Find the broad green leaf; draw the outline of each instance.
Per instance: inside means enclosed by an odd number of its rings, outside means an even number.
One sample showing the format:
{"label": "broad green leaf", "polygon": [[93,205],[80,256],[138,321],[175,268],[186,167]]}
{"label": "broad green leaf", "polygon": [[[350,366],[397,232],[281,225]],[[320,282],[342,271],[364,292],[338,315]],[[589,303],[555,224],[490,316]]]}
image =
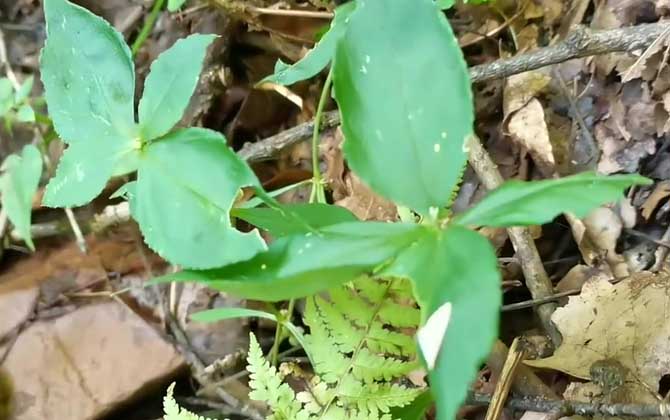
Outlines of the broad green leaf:
{"label": "broad green leaf", "polygon": [[23,148],[21,155],[11,155],[6,158],[2,166],[3,173],[0,177],[0,190],[2,207],[10,220],[31,250],[35,250],[31,235],[31,221],[33,197],[37,191],[42,171],[42,158],[38,149],[32,145],[28,145]]}
{"label": "broad green leaf", "polygon": [[47,40],[42,51],[40,67],[50,116],[59,135],[65,142],[88,142],[94,145],[107,140],[117,141],[135,136],[134,123],[134,67],[130,51],[121,35],[105,21],[84,8],[64,0],[44,0],[47,29]]}
{"label": "broad green leaf", "polygon": [[174,12],[181,8],[186,1],[187,0],[168,0],[168,4],[167,7],[170,12]]}
{"label": "broad green leaf", "polygon": [[381,274],[410,278],[414,283],[415,293],[422,310],[423,325],[417,334],[421,351],[428,366],[431,389],[437,408],[437,420],[450,420],[455,418],[456,412],[464,400],[470,383],[474,380],[482,361],[487,355],[498,333],[499,310],[502,299],[496,255],[488,241],[478,234],[459,226],[452,226],[443,231],[434,231],[403,253]]}
{"label": "broad green leaf", "polygon": [[92,142],[85,143],[73,143],[68,146],[60,160],[55,175],[47,185],[43,199],[43,205],[50,207],[74,207],[86,204],[101,192],[112,175],[115,165],[123,156],[132,152],[125,149],[124,143],[106,142],[98,147]]}
{"label": "broad green leaf", "polygon": [[360,0],[356,11],[350,18],[346,33],[337,46],[334,64],[334,80],[335,94],[342,116],[342,126],[345,136],[344,151],[350,167],[375,191],[399,204],[409,207],[425,215],[431,207],[440,207],[447,204],[461,176],[466,160],[464,141],[473,131],[473,106],[468,71],[456,39],[444,15],[432,0]]}
{"label": "broad green leaf", "polygon": [[251,170],[226,144],[226,139],[219,133],[207,129],[192,128],[179,130],[148,146],[142,155],[135,188],[130,203],[133,216],[138,222],[147,244],[159,254],[172,263],[192,268],[210,268],[248,259],[266,247],[257,231],[242,233],[231,227],[229,212],[240,189],[245,186],[261,187],[259,181]]}
{"label": "broad green leaf", "polygon": [[143,139],[150,140],[163,136],[180,120],[198,82],[207,48],[217,36],[196,34],[177,41],[171,48],[164,52],[152,63],[150,72],[146,80],[143,96],[139,104],[139,115],[140,131]]}
{"label": "broad green leaf", "polygon": [[45,88],[45,95],[54,126],[60,137],[70,145],[61,159],[55,176],[47,186],[43,204],[48,206],[61,207],[81,205],[93,199],[103,188],[116,166],[118,161],[136,153],[139,145],[136,125],[134,121],[134,67],[129,50],[121,35],[106,22],[85,9],[64,0],[45,0],[44,4],[47,23],[47,40],[42,51],[40,67]]}
{"label": "broad green leaf", "polygon": [[29,75],[20,87],[15,93],[15,101],[17,104],[22,102],[29,97],[33,87],[34,81],[34,77]]}
{"label": "broad green leaf", "polygon": [[[192,320],[198,322],[209,323],[229,319],[254,317],[266,319],[276,322],[279,322],[276,316],[268,312],[244,308],[238,308],[222,307],[194,313],[191,317]],[[303,334],[295,325],[290,322],[283,322],[282,325],[292,334],[303,349],[308,350]]]}
{"label": "broad green leaf", "polygon": [[316,229],[340,223],[357,221],[357,219],[351,212],[340,206],[316,203],[311,204],[302,203],[285,205],[280,208],[237,208],[232,210],[232,215],[248,222],[268,232],[277,237],[309,232],[309,227]]}
{"label": "broad green leaf", "polygon": [[570,212],[580,218],[599,205],[617,200],[622,197],[623,190],[634,184],[649,185],[653,181],[638,175],[620,175],[604,176],[591,172],[586,172],[560,179],[528,182],[509,181],[490,193],[470,210],[456,219],[456,223],[463,225],[503,227],[508,226],[539,225],[548,222],[561,213]]}
{"label": "broad green leaf", "polygon": [[273,74],[263,79],[260,83],[270,82],[283,85],[290,85],[300,81],[308,79],[316,75],[330,63],[335,53],[335,49],[338,42],[342,37],[346,31],[349,18],[356,7],[356,2],[352,1],[338,7],[335,11],[335,15],[330,28],[312,50],[305,55],[301,60],[291,65],[289,65],[279,60],[276,64]]}
{"label": "broad green leaf", "polygon": [[31,122],[35,122],[35,113],[32,107],[28,104],[23,104],[18,108],[17,113],[17,120],[20,122],[30,123]]}
{"label": "broad green leaf", "polygon": [[202,271],[184,271],[163,277],[157,281],[192,281],[205,283],[210,287],[247,298],[270,301],[277,301],[307,296],[322,290],[330,289],[371,271],[388,261],[425,234],[427,227],[416,225],[352,222],[326,227],[315,233],[309,233],[281,238],[271,244],[268,250],[257,255],[249,260],[218,269]]}
{"label": "broad green leaf", "polygon": [[195,313],[190,317],[193,321],[207,323],[217,322],[223,320],[239,318],[257,317],[277,322],[277,318],[274,314],[263,311],[245,308],[221,307]]}

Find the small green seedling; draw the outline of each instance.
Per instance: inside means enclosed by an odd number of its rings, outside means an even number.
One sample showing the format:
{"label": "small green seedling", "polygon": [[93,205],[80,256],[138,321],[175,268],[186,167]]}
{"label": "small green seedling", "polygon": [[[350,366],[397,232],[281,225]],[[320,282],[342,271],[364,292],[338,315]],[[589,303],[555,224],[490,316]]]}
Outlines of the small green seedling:
{"label": "small green seedling", "polygon": [[[179,42],[153,63],[135,121],[134,96],[134,68],[127,45],[116,31],[100,18],[65,0],[45,0],[48,38],[40,60],[46,95],[56,131],[69,144],[43,200],[49,206],[72,206],[84,204],[99,194],[111,176],[137,171],[137,179],[122,189],[148,245],[171,262],[187,268],[161,281],[194,281],[247,298],[273,302],[306,297],[347,284],[361,277],[408,280],[420,311],[417,339],[420,357],[427,369],[438,420],[452,420],[480,366],[497,335],[501,295],[496,256],[489,242],[472,228],[483,226],[509,226],[547,223],[564,211],[580,217],[599,205],[619,199],[626,187],[650,181],[637,175],[604,177],[590,172],[556,180],[506,183],[464,214],[454,216],[447,211],[466,165],[469,139],[473,136],[474,109],[467,68],[455,37],[439,5],[431,0],[358,0],[339,7],[329,31],[303,60],[291,66],[280,63],[270,81],[287,84],[308,78],[331,66],[324,93],[331,85],[341,114],[345,156],[350,167],[376,192],[421,216],[421,223],[380,223],[353,221],[350,213],[322,203],[280,206],[265,193],[252,170],[229,149],[222,134],[199,128],[174,129],[195,87],[206,49],[214,37],[197,34]],[[231,210],[241,187],[252,187],[269,208]],[[231,216],[245,218],[278,238],[267,248],[257,231],[245,234],[233,228]],[[323,418],[329,407],[342,407],[345,402],[335,397],[313,418]],[[306,339],[306,352],[314,357],[313,345]]]}
{"label": "small green seedling", "polygon": [[23,149],[21,154],[13,154],[7,157],[0,168],[0,204],[19,234],[31,250],[35,250],[31,235],[31,224],[33,199],[38,188],[43,166],[41,152],[34,145],[27,145]]}
{"label": "small green seedling", "polygon": [[36,119],[35,112],[29,100],[29,96],[33,86],[33,76],[26,78],[23,84],[17,87],[7,78],[0,78],[0,117],[4,120],[6,131],[11,131],[12,127],[16,122],[29,123],[33,123]]}

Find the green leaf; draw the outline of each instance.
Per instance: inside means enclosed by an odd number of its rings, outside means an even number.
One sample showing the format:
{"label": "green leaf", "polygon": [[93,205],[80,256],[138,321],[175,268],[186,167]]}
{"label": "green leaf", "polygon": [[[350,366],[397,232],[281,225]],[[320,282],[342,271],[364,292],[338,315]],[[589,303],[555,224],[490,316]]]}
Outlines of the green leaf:
{"label": "green leaf", "polygon": [[470,383],[475,379],[481,362],[487,355],[498,333],[499,310],[502,299],[496,255],[488,241],[479,234],[458,226],[452,226],[443,231],[432,231],[414,246],[405,251],[381,274],[410,278],[414,283],[416,297],[422,309],[424,323],[418,334],[420,349],[428,365],[431,388],[437,408],[437,419],[442,420],[455,419],[456,412],[464,400]]}
{"label": "green leaf", "polygon": [[444,15],[432,0],[360,0],[357,10],[350,18],[346,34],[338,44],[334,64],[335,95],[342,115],[342,126],[346,140],[343,146],[349,165],[375,191],[397,203],[427,215],[430,207],[446,206],[458,183],[467,158],[463,141],[473,133],[473,106],[468,71],[456,39]]}
{"label": "green leaf", "polygon": [[300,81],[308,79],[314,76],[324,69],[333,58],[337,44],[346,31],[349,18],[356,7],[356,2],[351,1],[338,7],[335,11],[335,15],[330,28],[312,50],[305,55],[302,59],[292,65],[288,65],[280,60],[276,64],[273,74],[263,79],[259,84],[270,82],[283,85],[290,85]]}
{"label": "green leaf", "polygon": [[132,214],[139,224],[147,244],[159,254],[172,263],[192,268],[210,268],[248,259],[266,247],[258,232],[242,233],[231,227],[229,212],[240,189],[245,186],[254,186],[260,188],[260,183],[252,171],[226,144],[226,139],[219,133],[207,129],[192,128],[179,130],[148,146],[142,155],[135,188],[130,203]]}
{"label": "green leaf", "polygon": [[150,140],[163,136],[180,120],[188,104],[197,84],[207,49],[216,36],[197,34],[177,41],[171,48],[164,52],[152,63],[150,72],[146,80],[144,93],[139,105],[139,116],[140,128],[143,139]]}
{"label": "green leaf", "polygon": [[85,9],[64,0],[45,0],[44,4],[47,23],[47,40],[41,56],[41,70],[49,112],[59,136],[70,145],[61,159],[55,176],[47,186],[44,199],[44,205],[58,207],[72,207],[84,204],[100,193],[119,162],[136,153],[139,147],[137,129],[134,119],[134,67],[129,50],[121,35],[106,22]]}
{"label": "green leaf", "polygon": [[580,218],[599,205],[621,199],[623,190],[634,184],[649,185],[653,181],[638,175],[622,175],[604,176],[591,172],[586,172],[560,179],[528,182],[509,181],[490,193],[472,209],[456,219],[456,223],[463,225],[503,227],[508,226],[539,225],[548,222],[561,213],[570,212]]}
{"label": "green leaf", "polygon": [[[223,320],[239,318],[246,318],[255,317],[270,320],[275,322],[279,322],[275,315],[264,311],[242,308],[222,307],[194,313],[191,317],[192,321],[207,323],[217,322]],[[308,348],[305,342],[305,338],[300,330],[295,325],[290,322],[282,322],[283,326],[292,334],[303,349],[308,350]]]}
{"label": "green leaf", "polygon": [[455,0],[436,0],[436,3],[439,8],[443,10],[448,9],[449,9],[454,6],[455,2]]}
{"label": "green leaf", "polygon": [[22,102],[29,97],[33,87],[34,81],[34,77],[29,75],[20,87],[15,93],[15,101],[17,104]]}
{"label": "green leaf", "polygon": [[3,173],[0,177],[0,184],[1,204],[11,222],[31,250],[35,250],[31,235],[31,221],[33,197],[37,191],[42,171],[42,158],[38,149],[32,145],[26,145],[20,155],[11,155],[6,158],[2,166]]}
{"label": "green leaf", "polygon": [[266,319],[277,322],[277,318],[274,314],[262,311],[244,308],[222,307],[194,313],[191,317],[192,321],[207,323],[217,322],[223,320],[239,318],[256,317]]}
{"label": "green leaf", "polygon": [[168,0],[168,4],[167,7],[170,12],[174,12],[181,8],[186,1],[187,0]]}
{"label": "green leaf", "polygon": [[105,21],[84,8],[64,0],[45,0],[44,4],[47,26],[47,39],[41,55],[41,70],[49,112],[57,132],[65,142],[89,142],[94,144],[109,140],[119,141],[119,137],[132,139],[135,135],[134,124],[134,67],[130,51],[121,35]]}
{"label": "green leaf", "polygon": [[21,105],[17,111],[17,121],[27,123],[35,122],[35,113],[32,107],[28,104],[23,104],[25,105]]}
{"label": "green leaf", "polygon": [[68,146],[60,160],[54,177],[48,182],[43,199],[43,205],[50,207],[74,207],[82,205],[90,201],[100,193],[113,173],[115,166],[125,155],[134,152],[126,149],[123,143],[107,142],[99,147],[93,142],[73,143]]}
{"label": "green leaf", "polygon": [[315,229],[340,223],[357,221],[357,219],[351,212],[344,208],[339,206],[317,203],[308,204],[304,203],[284,205],[280,208],[236,208],[232,210],[232,215],[241,219],[268,232],[277,237],[309,232],[309,226]]}
{"label": "green leaf", "polygon": [[218,269],[202,271],[184,271],[162,277],[156,281],[194,281],[204,283],[211,287],[247,298],[270,301],[277,301],[308,296],[319,291],[333,288],[360,275],[370,272],[380,265],[388,261],[424,234],[427,227],[415,225],[376,223],[350,222],[327,227],[314,234],[310,233],[281,238],[271,244],[269,249],[249,260]]}

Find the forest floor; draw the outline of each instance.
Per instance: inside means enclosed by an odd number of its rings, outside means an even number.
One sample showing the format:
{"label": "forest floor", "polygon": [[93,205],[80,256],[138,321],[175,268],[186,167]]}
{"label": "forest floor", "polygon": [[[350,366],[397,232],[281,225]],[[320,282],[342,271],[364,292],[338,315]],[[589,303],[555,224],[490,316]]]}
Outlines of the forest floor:
{"label": "forest floor", "polygon": [[[620,202],[601,207],[582,220],[563,215],[550,224],[529,228],[540,259],[539,271],[549,279],[549,292],[534,296],[527,286],[528,262],[514,250],[507,229],[488,229],[484,232],[495,246],[503,276],[504,296],[500,340],[508,346],[519,336],[526,342],[525,356],[538,371],[520,367],[526,381],[513,384],[509,403],[518,409],[503,411],[503,418],[541,416],[534,411],[548,411],[523,398],[524,394],[583,401],[587,411],[600,404],[633,403],[648,408],[670,399],[670,318],[665,315],[670,300],[667,258],[670,240],[670,28],[657,32],[670,13],[670,2],[663,0],[502,0],[482,5],[458,5],[447,13],[472,72],[477,133],[504,179],[536,180],[595,170],[603,174],[638,173],[654,180],[654,185],[632,188]],[[0,272],[0,371],[13,377],[15,419],[53,418],[58,419],[161,419],[162,399],[169,383],[177,381],[177,401],[201,413],[225,412],[231,418],[260,418],[264,407],[249,401],[245,359],[252,331],[266,350],[273,345],[275,323],[243,318],[203,324],[190,321],[189,314],[218,306],[261,308],[261,303],[241,300],[192,283],[168,289],[144,287],[146,280],[175,269],[145,246],[139,230],[111,195],[123,182],[114,178],[92,204],[73,210],[77,225],[84,233],[78,238],[65,211],[41,207],[42,186],[34,200],[31,230],[37,249],[31,253],[10,225],[3,227]],[[161,11],[135,56],[139,93],[151,63],[175,41],[195,32],[221,35],[207,55],[202,76],[181,125],[206,127],[224,133],[230,146],[251,164],[267,191],[274,191],[312,179],[310,136],[325,73],[281,90],[275,85],[256,88],[256,83],[273,72],[276,61],[295,62],[305,55],[320,32],[329,24],[334,6],[320,0],[267,2],[190,0],[177,12]],[[47,34],[40,0],[0,0],[0,73],[20,81],[36,77],[29,99],[38,111],[45,114],[38,55]],[[347,208],[362,220],[397,221],[396,205],[375,194],[347,167],[341,148],[342,139],[337,112],[328,112],[319,150],[329,202]],[[110,21],[132,46],[150,14],[153,2],[146,0],[77,0],[79,4]],[[479,419],[487,412],[476,399],[494,393],[507,353],[499,343],[472,387],[474,395],[461,411],[460,418]],[[0,132],[0,160],[20,150],[25,145],[50,136],[50,130],[38,120],[37,124],[16,123]],[[460,213],[482,198],[488,191],[473,168],[467,168],[453,210]],[[308,202],[310,185],[300,185],[278,196],[282,203]],[[52,140],[46,149],[48,162],[57,162],[65,146]],[[56,165],[48,165],[42,180],[50,179]],[[592,36],[595,30],[609,30],[606,37]]]}

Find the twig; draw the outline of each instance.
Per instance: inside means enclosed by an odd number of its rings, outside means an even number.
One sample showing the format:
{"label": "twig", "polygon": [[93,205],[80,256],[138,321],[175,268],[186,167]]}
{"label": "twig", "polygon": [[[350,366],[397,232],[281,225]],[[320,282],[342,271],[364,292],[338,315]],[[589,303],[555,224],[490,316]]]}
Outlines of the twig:
{"label": "twig", "polygon": [[16,90],[20,89],[20,84],[16,75],[13,70],[8,57],[6,45],[4,36],[4,32],[0,29],[0,61],[5,68],[6,73],[8,78]]}
{"label": "twig", "polygon": [[522,360],[524,355],[524,349],[519,347],[519,338],[515,338],[511,346],[507,357],[492,397],[492,399],[486,414],[485,420],[497,420],[500,416],[511,387],[516,369],[519,364]]}
{"label": "twig", "polygon": [[519,9],[514,15],[508,18],[504,18],[504,22],[492,30],[486,33],[481,33],[475,38],[465,42],[459,42],[459,46],[462,48],[475,44],[485,39],[491,38],[506,28],[514,22],[517,18],[521,16],[527,7],[528,1],[526,1]]}
{"label": "twig", "polygon": [[670,244],[669,242],[657,239],[652,236],[634,229],[629,228],[625,228],[624,231],[630,235],[639,237],[647,241],[655,244],[662,247],[670,248]]}
{"label": "twig", "polygon": [[[551,399],[524,396],[510,398],[507,402],[506,407],[516,410],[523,411],[529,411],[561,414],[561,417],[571,415],[621,417],[621,416],[644,417],[666,417],[670,411],[670,404],[665,403],[657,404],[614,404],[592,403],[578,401]],[[471,405],[488,405],[491,400],[491,396],[487,394],[477,393],[471,393],[467,399],[466,404]]]}
{"label": "twig", "polygon": [[[512,389],[516,394],[523,395],[530,395],[547,398],[559,398],[554,390],[543,382],[535,373],[531,368],[523,364],[518,365],[514,379],[512,383]],[[509,351],[506,345],[501,340],[496,340],[490,353],[486,363],[493,373],[501,374],[507,358]]]}
{"label": "twig", "polygon": [[[518,257],[526,280],[526,284],[534,299],[544,298],[553,295],[553,287],[544,267],[529,229],[524,227],[512,227],[507,229],[508,233]],[[497,188],[503,183],[503,179],[495,164],[483,147],[478,138],[472,136],[469,142],[469,162],[486,188],[490,190]],[[549,335],[556,346],[562,341],[560,334],[550,318],[557,306],[553,303],[549,302],[538,306],[536,310],[545,330]]]}
{"label": "twig", "polygon": [[71,228],[75,236],[76,242],[82,253],[87,254],[87,248],[85,239],[83,236],[81,228],[78,223],[71,208],[65,208],[64,211],[66,215]]}
{"label": "twig", "polygon": [[[471,67],[469,71],[472,82],[477,83],[502,78],[566,61],[571,59],[614,52],[634,51],[646,48],[670,27],[670,21],[662,21],[657,23],[638,25],[619,29],[595,31],[580,26],[563,41],[531,52]],[[294,144],[307,138],[312,134],[313,122],[307,122],[255,143],[246,143],[238,155],[251,162],[255,162],[273,159],[278,153]],[[338,111],[324,113],[323,129],[335,127],[341,123]]]}
{"label": "twig", "polygon": [[547,66],[564,62],[571,59],[616,52],[629,52],[646,48],[650,45],[670,27],[670,21],[662,21],[657,23],[645,24],[610,30],[592,30],[582,26],[577,26],[575,30],[568,35],[566,39],[553,45],[515,56],[510,58],[497,60],[493,62],[472,67],[469,72],[473,82],[502,78]]}
{"label": "twig", "polygon": [[[207,377],[203,373],[206,367],[205,365],[190,347],[185,333],[181,328],[176,319],[169,312],[165,314],[169,327],[175,338],[182,354],[191,368],[194,372],[193,377],[203,388],[209,385],[205,378]],[[227,392],[221,387],[216,387],[214,390],[217,396],[224,402],[230,406],[237,409],[246,416],[256,420],[262,420],[263,416],[256,410],[250,406],[242,403],[236,398]]]}
{"label": "twig", "polygon": [[[256,162],[270,160],[276,157],[278,153],[295,144],[312,136],[314,127],[314,123],[311,121],[296,126],[260,141],[253,143],[246,143],[238,153],[240,157],[250,162]],[[324,112],[321,126],[322,130],[335,127],[340,124],[340,118],[339,111]]]}
{"label": "twig", "polygon": [[262,7],[248,6],[247,11],[263,15],[272,15],[294,17],[300,17],[322,19],[330,19],[335,15],[331,12],[314,11],[306,10],[300,10],[282,9],[266,8]]}
{"label": "twig", "polygon": [[[520,302],[510,304],[502,306],[501,311],[504,312],[513,311],[537,306],[542,304],[559,300],[561,298],[581,293],[582,289],[580,288],[574,288],[559,292],[552,295],[541,298],[528,300]],[[615,284],[625,279],[624,277],[618,277],[610,280],[610,284]]]}

